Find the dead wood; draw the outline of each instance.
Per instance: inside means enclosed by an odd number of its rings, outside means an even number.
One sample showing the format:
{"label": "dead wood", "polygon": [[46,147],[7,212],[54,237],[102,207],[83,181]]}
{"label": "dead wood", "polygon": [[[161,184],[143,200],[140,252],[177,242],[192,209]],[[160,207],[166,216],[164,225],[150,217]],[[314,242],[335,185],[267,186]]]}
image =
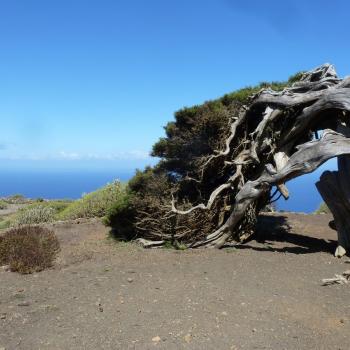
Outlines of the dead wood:
{"label": "dead wood", "polygon": [[[137,224],[141,231],[145,230],[145,237],[149,240],[167,240],[178,241],[190,247],[221,247],[231,242],[239,242],[248,238],[254,231],[256,218],[260,210],[272,200],[270,193],[274,187],[286,200],[290,195],[286,185],[289,180],[313,171],[330,158],[340,157],[340,176],[328,173],[323,176],[324,186],[318,185],[327,204],[335,193],[341,192],[346,198],[329,205],[334,215],[339,235],[340,246],[350,247],[350,223],[343,219],[350,213],[350,188],[347,182],[349,166],[345,164],[342,157],[350,153],[349,129],[350,125],[350,78],[339,79],[332,65],[326,64],[300,76],[300,80],[280,91],[264,89],[251,97],[249,103],[241,106],[233,116],[226,132],[223,133],[223,139],[217,142],[223,146],[212,154],[194,160],[198,166],[195,171],[179,178],[171,190],[171,205],[164,204],[162,215],[155,216],[149,213],[141,218]],[[218,182],[215,176],[215,168],[221,181],[203,201],[194,203],[179,196],[177,190],[182,184],[190,182],[194,188],[206,181]],[[143,224],[152,220],[165,222],[165,217],[171,227],[168,234],[154,222],[151,230]],[[342,185],[333,186],[336,181]]]}
{"label": "dead wood", "polygon": [[335,252],[335,257],[341,257],[346,254],[346,251],[350,249],[350,183],[349,179],[350,161],[350,156],[343,156],[338,158],[338,171],[327,171],[322,174],[320,181],[316,183],[317,188],[323,199],[332,213],[334,218],[334,225],[338,235],[338,246]]}

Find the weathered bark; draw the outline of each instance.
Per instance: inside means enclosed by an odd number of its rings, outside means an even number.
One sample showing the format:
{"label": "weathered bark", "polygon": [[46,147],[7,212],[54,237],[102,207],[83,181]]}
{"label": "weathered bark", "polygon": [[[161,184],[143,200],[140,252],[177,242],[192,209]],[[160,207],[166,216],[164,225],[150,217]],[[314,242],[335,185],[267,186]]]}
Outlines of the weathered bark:
{"label": "weathered bark", "polygon": [[322,279],[322,283],[324,286],[336,284],[342,284],[340,285],[347,284],[348,284],[350,280],[350,270],[348,270],[339,275],[340,274],[335,274],[335,277],[333,278]]}
{"label": "weathered bark", "polygon": [[[230,242],[240,241],[247,238],[252,232],[252,226],[260,209],[268,203],[269,194],[273,186],[287,199],[290,195],[285,183],[294,178],[313,171],[330,158],[343,156],[350,153],[350,140],[348,133],[350,122],[350,78],[342,80],[338,78],[332,65],[326,64],[303,75],[300,80],[282,91],[262,90],[252,97],[249,104],[242,106],[232,120],[226,139],[222,140],[223,149],[215,152],[200,161],[201,166],[197,173],[191,174],[180,181],[192,179],[199,183],[207,174],[206,170],[213,164],[221,167],[227,175],[220,185],[201,203],[194,203],[189,207],[187,203],[179,200],[174,192],[171,206],[171,214],[177,217],[172,236],[172,240],[178,240],[190,247],[221,247]],[[219,217],[218,223],[213,231],[205,234],[197,233],[198,237],[194,237],[189,223],[199,213],[208,213],[216,211],[220,211],[220,215],[208,216],[211,223]],[[347,206],[345,199],[338,203],[330,205],[340,218],[336,219],[341,246],[349,247],[349,239],[345,232],[350,232],[350,222],[345,221]],[[334,192],[343,191],[342,196],[350,196],[350,188],[346,181],[349,168],[340,157],[341,175],[337,181],[342,184],[332,186]],[[147,238],[157,240],[167,238],[160,232],[152,237],[152,233],[148,232]],[[334,194],[322,189],[327,205]],[[321,139],[313,139],[319,131],[323,133]],[[329,178],[335,175],[325,175],[324,180],[335,182]],[[186,216],[192,219],[185,221]]]}
{"label": "weathered bark", "polygon": [[335,227],[338,234],[338,246],[335,252],[335,256],[340,257],[346,254],[346,253],[350,248],[350,177],[349,179],[350,171],[350,156],[343,156],[338,158],[338,171],[327,171],[322,174],[320,181],[316,183],[317,188],[323,199],[332,213],[334,218]]}
{"label": "weathered bark", "polygon": [[[235,226],[243,216],[246,210],[251,203],[259,198],[263,194],[270,190],[271,186],[279,184],[304,174],[312,172],[330,158],[350,153],[350,139],[331,130],[326,130],[320,140],[308,142],[298,147],[298,151],[292,155],[283,168],[279,171],[273,169],[270,163],[267,169],[260,178],[254,181],[248,181],[239,192],[236,197],[236,201],[231,214],[226,223],[203,242],[198,242],[195,246],[206,244],[220,247],[225,244],[228,238],[231,234]],[[350,187],[348,183],[348,193],[350,196]]]}

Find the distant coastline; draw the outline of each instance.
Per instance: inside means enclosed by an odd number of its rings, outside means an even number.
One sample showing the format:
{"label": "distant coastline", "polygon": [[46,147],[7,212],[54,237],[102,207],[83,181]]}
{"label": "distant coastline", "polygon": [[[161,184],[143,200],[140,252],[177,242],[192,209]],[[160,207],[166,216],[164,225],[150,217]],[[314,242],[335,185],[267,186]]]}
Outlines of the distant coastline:
{"label": "distant coastline", "polygon": [[95,190],[115,180],[128,181],[133,175],[135,171],[117,171],[113,170],[85,171],[59,171],[55,172],[51,171],[22,171],[16,170],[12,171],[11,170],[0,172],[0,197],[4,197],[16,194],[21,194],[27,198],[64,199],[78,199],[84,194]]}
{"label": "distant coastline", "polygon": [[[51,199],[78,199],[84,194],[95,190],[115,180],[128,181],[134,174],[135,170],[123,170],[101,169],[92,171],[88,170],[59,170],[55,169],[49,170],[32,170],[7,169],[4,171],[0,171],[0,197],[4,197],[16,194],[21,194],[26,197],[34,199],[38,198]],[[322,201],[322,199],[316,189],[315,184],[322,172],[327,169],[334,169],[336,165],[335,160],[319,168],[315,172],[297,179],[287,184],[290,192],[290,198],[287,202],[282,198],[276,203],[278,210],[301,212],[310,213],[315,211]]]}

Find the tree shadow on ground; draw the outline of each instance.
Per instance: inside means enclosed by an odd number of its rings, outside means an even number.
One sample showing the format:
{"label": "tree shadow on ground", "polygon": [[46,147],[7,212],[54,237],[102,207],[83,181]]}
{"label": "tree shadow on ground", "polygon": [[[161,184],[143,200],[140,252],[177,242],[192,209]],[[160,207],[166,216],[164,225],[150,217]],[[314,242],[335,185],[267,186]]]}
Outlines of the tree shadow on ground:
{"label": "tree shadow on ground", "polygon": [[[261,214],[259,217],[256,231],[249,241],[236,247],[239,249],[250,249],[258,251],[270,251],[283,253],[304,254],[322,252],[333,253],[338,243],[334,240],[329,240],[308,236],[293,232],[292,227],[289,225],[287,217],[282,214],[278,216],[274,216]],[[286,242],[286,246],[282,244]]]}

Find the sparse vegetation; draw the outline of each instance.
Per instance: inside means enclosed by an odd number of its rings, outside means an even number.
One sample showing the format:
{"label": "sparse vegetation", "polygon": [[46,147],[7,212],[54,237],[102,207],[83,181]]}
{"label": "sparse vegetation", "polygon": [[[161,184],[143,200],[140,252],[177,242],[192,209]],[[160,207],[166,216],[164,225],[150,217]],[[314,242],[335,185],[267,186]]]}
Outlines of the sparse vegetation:
{"label": "sparse vegetation", "polygon": [[3,218],[0,217],[0,230],[9,228],[11,226],[11,222],[7,217]]}
{"label": "sparse vegetation", "polygon": [[40,271],[52,266],[55,258],[59,250],[59,242],[53,231],[43,227],[26,225],[8,230],[4,234],[0,236],[0,265],[9,265],[12,271],[16,271],[22,274],[26,274]]}
{"label": "sparse vegetation", "polygon": [[104,187],[95,191],[85,195],[80,199],[73,202],[64,209],[57,217],[63,220],[82,218],[104,217],[109,209],[118,201],[124,190],[122,185],[119,181],[115,181],[112,183],[108,184]]}
{"label": "sparse vegetation", "polygon": [[329,214],[330,212],[330,211],[327,205],[325,204],[327,203],[322,202],[319,207],[315,212],[317,214]]}
{"label": "sparse vegetation", "polygon": [[8,205],[4,200],[0,200],[0,210],[5,209],[9,206]]}
{"label": "sparse vegetation", "polygon": [[50,222],[54,221],[55,211],[52,207],[47,206],[41,205],[29,206],[24,208],[18,211],[14,221],[14,226],[26,225],[30,225],[43,223]]}
{"label": "sparse vegetation", "polygon": [[52,200],[50,201],[37,201],[33,202],[29,201],[27,205],[22,204],[20,209],[13,213],[0,217],[0,229],[4,229],[13,226],[17,226],[31,224],[38,224],[42,223],[51,222],[59,219],[60,213],[73,201],[63,200]]}
{"label": "sparse vegetation", "polygon": [[29,199],[25,197],[21,194],[14,194],[16,195],[8,196],[2,200],[9,204],[26,204],[30,202],[30,199]]}
{"label": "sparse vegetation", "polygon": [[182,250],[187,250],[188,248],[185,244],[181,244],[176,240],[174,241],[165,241],[163,248],[169,249]]}
{"label": "sparse vegetation", "polygon": [[134,234],[133,223],[134,209],[132,203],[132,194],[129,187],[125,187],[120,193],[117,199],[107,211],[103,221],[105,225],[110,226],[114,228],[113,234],[114,238],[125,239],[131,239]]}
{"label": "sparse vegetation", "polygon": [[60,214],[70,205],[74,202],[71,200],[55,200],[43,201],[39,201],[37,200],[36,202],[32,204],[25,208],[34,208],[40,206],[53,209],[55,214],[53,219],[58,219]]}
{"label": "sparse vegetation", "polygon": [[4,198],[4,206],[10,204],[20,203],[19,209],[13,213],[0,217],[0,230],[10,227],[15,227],[23,225],[35,225],[43,223],[47,223],[60,220],[69,220],[81,218],[104,217],[113,205],[116,206],[121,205],[128,198],[126,186],[122,185],[119,181],[115,181],[93,192],[86,194],[80,199],[76,201],[68,200],[47,200],[40,198],[33,200],[28,199],[20,195],[16,195]]}

